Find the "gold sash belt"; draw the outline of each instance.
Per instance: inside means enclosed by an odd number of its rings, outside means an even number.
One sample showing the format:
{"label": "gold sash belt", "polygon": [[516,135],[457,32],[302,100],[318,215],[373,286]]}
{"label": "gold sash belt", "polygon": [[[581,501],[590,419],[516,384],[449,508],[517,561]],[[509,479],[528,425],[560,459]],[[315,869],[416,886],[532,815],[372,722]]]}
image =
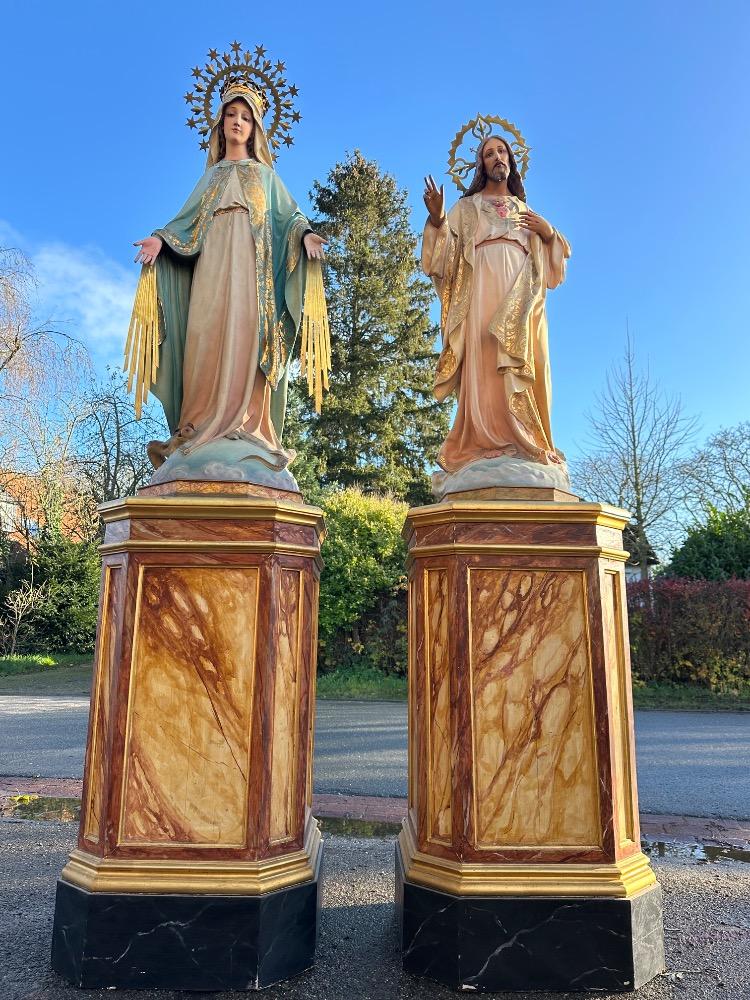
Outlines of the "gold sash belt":
{"label": "gold sash belt", "polygon": [[479,249],[480,247],[499,242],[504,242],[517,247],[522,250],[525,255],[528,255],[529,251],[524,245],[517,240],[508,237],[501,236],[487,239],[477,244],[475,249]]}
{"label": "gold sash belt", "polygon": [[243,206],[230,206],[216,209],[213,213],[214,217],[221,214],[225,214],[235,212],[242,212],[249,215],[248,209]]}

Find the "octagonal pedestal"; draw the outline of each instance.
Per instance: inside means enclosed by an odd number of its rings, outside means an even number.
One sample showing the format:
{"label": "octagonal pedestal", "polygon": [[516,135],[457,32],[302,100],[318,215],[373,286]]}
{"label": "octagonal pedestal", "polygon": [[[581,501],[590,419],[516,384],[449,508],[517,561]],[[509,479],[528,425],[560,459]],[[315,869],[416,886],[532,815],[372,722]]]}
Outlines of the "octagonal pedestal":
{"label": "octagonal pedestal", "polygon": [[99,621],[79,838],[59,881],[53,938],[53,967],[78,985],[184,989],[254,989],[308,969],[314,958],[321,837],[310,809],[321,511],[288,500],[221,494],[221,483],[211,495],[165,496],[148,492],[103,506],[105,533]]}
{"label": "octagonal pedestal", "polygon": [[616,508],[573,501],[489,500],[473,497],[410,510],[405,531],[409,546],[409,805],[396,856],[404,968],[463,990],[634,989],[664,969],[661,891],[640,845],[636,789],[622,531],[629,517]]}

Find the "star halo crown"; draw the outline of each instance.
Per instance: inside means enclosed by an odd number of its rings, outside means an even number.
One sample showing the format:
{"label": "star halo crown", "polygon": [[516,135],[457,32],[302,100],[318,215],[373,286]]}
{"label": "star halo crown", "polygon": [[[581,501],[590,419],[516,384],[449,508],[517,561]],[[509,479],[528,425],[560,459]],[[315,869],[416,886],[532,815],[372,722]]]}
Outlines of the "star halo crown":
{"label": "star halo crown", "polygon": [[192,70],[192,90],[185,94],[185,100],[190,106],[191,114],[186,123],[190,128],[196,129],[201,137],[200,148],[208,149],[210,132],[216,123],[222,100],[230,90],[247,97],[254,103],[262,120],[270,112],[270,121],[264,128],[270,147],[274,153],[283,145],[290,147],[293,143],[291,132],[293,125],[301,120],[301,116],[294,106],[294,99],[299,93],[298,88],[288,84],[284,75],[285,63],[281,61],[273,62],[262,45],[255,46],[253,50],[243,48],[240,42],[234,41],[227,52],[220,53],[215,49],[208,50],[208,60],[204,67],[195,66]]}

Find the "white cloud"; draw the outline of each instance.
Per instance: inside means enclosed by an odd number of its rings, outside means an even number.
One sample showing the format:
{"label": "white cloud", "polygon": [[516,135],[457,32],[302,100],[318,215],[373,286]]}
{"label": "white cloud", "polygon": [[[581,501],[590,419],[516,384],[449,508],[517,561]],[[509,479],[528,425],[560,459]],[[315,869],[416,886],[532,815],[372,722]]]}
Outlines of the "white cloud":
{"label": "white cloud", "polygon": [[31,255],[39,284],[37,312],[84,343],[96,361],[107,363],[120,363],[128,326],[138,274],[137,269],[127,270],[95,247],[80,249],[57,243],[42,246]]}
{"label": "white cloud", "polygon": [[101,368],[106,364],[120,365],[139,272],[137,268],[127,269],[94,246],[79,248],[59,242],[33,246],[8,224],[0,219],[0,246],[17,246],[29,256],[34,266],[38,283],[34,312],[39,321],[47,322],[82,342],[88,349],[96,366]]}

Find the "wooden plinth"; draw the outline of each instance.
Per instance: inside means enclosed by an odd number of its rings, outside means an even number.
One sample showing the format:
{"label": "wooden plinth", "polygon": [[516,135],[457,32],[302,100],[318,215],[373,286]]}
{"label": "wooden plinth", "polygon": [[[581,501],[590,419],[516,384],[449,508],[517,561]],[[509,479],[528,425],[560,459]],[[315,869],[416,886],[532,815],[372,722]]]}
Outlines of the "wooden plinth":
{"label": "wooden plinth", "polygon": [[276,499],[211,496],[160,497],[146,495],[110,503],[101,508],[105,525],[100,613],[79,838],[61,879],[91,892],[261,895],[313,879],[320,845],[319,829],[310,812],[318,592],[322,514],[318,509]]}
{"label": "wooden plinth", "polygon": [[656,882],[640,844],[636,787],[622,531],[629,518],[624,511],[600,504],[469,499],[410,510],[405,530],[409,549],[409,808],[399,842],[406,881],[459,896],[633,897]]}

